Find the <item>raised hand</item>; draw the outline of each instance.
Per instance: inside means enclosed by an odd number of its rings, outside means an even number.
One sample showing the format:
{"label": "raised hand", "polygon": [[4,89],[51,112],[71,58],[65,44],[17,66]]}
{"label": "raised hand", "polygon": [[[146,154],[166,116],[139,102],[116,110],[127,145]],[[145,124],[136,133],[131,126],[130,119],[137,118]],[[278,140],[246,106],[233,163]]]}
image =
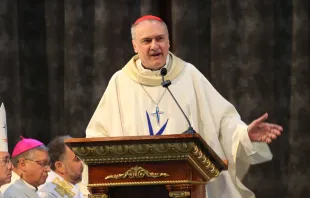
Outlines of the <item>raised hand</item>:
{"label": "raised hand", "polygon": [[250,140],[254,142],[265,142],[269,144],[270,143],[279,136],[280,136],[283,130],[284,129],[280,126],[279,125],[266,122],[268,115],[266,112],[265,114],[260,117],[252,122],[248,127],[248,133]]}

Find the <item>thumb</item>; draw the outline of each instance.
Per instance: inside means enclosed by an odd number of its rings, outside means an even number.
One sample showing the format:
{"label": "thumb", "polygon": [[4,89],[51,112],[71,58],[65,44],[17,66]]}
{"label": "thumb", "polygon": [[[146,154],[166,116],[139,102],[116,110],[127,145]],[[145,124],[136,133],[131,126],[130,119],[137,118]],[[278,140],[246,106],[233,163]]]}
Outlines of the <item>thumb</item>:
{"label": "thumb", "polygon": [[260,117],[253,121],[255,124],[263,122],[267,120],[268,118],[268,113],[263,114],[261,117]]}
{"label": "thumb", "polygon": [[252,129],[254,127],[260,123],[265,121],[265,119],[266,121],[268,117],[268,113],[263,114],[261,117],[260,117],[254,120],[248,127],[248,131],[249,133]]}

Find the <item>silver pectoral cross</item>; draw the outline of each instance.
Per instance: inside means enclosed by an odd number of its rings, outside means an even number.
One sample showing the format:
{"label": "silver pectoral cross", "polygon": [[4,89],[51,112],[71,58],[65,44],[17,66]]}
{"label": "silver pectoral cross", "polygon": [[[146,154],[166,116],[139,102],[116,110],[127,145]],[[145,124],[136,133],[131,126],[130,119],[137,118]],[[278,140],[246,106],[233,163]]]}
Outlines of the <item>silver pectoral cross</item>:
{"label": "silver pectoral cross", "polygon": [[160,111],[158,106],[156,104],[156,111],[153,113],[151,114],[154,116],[156,116],[157,123],[159,126],[160,122],[160,114],[164,114],[164,112]]}

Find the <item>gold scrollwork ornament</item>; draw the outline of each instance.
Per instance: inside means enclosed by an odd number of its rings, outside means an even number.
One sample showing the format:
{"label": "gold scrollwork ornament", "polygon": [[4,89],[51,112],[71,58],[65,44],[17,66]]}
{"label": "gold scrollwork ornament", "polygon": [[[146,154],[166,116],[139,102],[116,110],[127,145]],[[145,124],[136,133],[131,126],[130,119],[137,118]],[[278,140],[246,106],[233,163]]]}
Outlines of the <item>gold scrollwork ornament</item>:
{"label": "gold scrollwork ornament", "polygon": [[186,191],[173,191],[169,193],[169,196],[173,198],[185,198],[190,196],[190,192]]}
{"label": "gold scrollwork ornament", "polygon": [[103,194],[101,195],[91,195],[88,197],[93,198],[108,198],[108,195],[107,194]]}
{"label": "gold scrollwork ornament", "polygon": [[109,175],[105,177],[106,180],[111,179],[119,179],[132,178],[130,179],[137,178],[146,178],[144,177],[152,178],[167,177],[170,175],[166,173],[156,173],[150,172],[145,169],[141,167],[136,166],[131,168],[124,173],[120,174]]}

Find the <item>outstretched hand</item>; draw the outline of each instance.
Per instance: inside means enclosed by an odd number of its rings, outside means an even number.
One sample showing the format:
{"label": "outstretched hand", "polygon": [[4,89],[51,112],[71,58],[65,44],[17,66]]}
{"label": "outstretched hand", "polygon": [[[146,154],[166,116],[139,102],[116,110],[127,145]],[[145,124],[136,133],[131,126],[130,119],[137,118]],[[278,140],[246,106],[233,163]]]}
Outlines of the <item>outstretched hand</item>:
{"label": "outstretched hand", "polygon": [[248,133],[249,137],[252,142],[265,142],[269,144],[270,143],[279,136],[280,136],[283,130],[283,129],[281,126],[274,124],[266,122],[268,115],[266,112],[265,114],[260,117],[252,122],[248,127]]}

